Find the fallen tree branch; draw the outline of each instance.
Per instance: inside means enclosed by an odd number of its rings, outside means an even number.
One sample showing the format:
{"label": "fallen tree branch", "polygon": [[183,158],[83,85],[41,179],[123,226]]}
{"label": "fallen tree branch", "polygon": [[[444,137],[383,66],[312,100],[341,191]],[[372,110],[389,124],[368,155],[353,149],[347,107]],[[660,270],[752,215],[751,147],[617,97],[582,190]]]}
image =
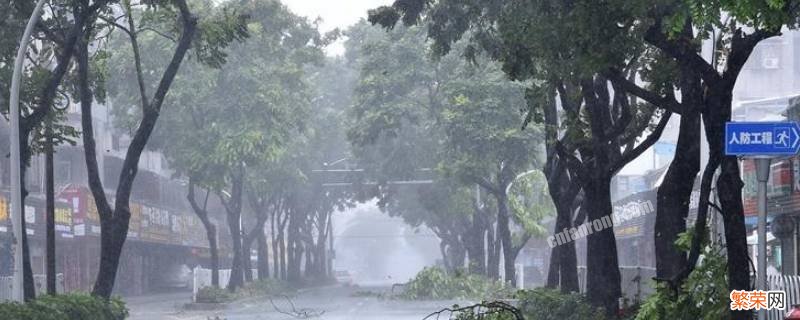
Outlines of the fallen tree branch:
{"label": "fallen tree branch", "polygon": [[470,313],[473,315],[477,316],[477,319],[482,319],[486,316],[496,314],[512,314],[516,320],[525,320],[525,319],[520,310],[508,303],[500,301],[484,302],[486,301],[480,303],[462,307],[455,305],[451,308],[445,308],[430,314],[422,320],[435,319],[439,319],[443,314],[447,313],[448,319],[452,319],[453,315],[457,315],[465,313]]}
{"label": "fallen tree branch", "polygon": [[295,305],[289,296],[283,295],[281,296],[290,304],[291,310],[287,311],[281,310],[275,303],[272,297],[269,298],[270,303],[277,312],[294,317],[300,319],[305,319],[314,318],[322,316],[325,312],[324,310],[320,311],[306,308],[297,309]]}

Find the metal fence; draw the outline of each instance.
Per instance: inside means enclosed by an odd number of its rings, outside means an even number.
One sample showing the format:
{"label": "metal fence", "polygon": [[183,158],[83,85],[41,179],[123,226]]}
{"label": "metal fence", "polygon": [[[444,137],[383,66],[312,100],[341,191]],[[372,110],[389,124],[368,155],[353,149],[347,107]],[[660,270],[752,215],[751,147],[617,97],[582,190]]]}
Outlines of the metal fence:
{"label": "metal fence", "polygon": [[[211,286],[211,270],[209,269],[202,268],[198,266],[193,269],[192,294],[192,301],[196,301],[196,297],[198,292],[200,288]],[[219,285],[222,289],[227,286],[229,282],[231,274],[231,269],[219,269]],[[254,280],[259,279],[257,269],[252,269],[253,278]]]}
{"label": "metal fence", "polygon": [[[620,267],[623,296],[632,302],[639,302],[655,292],[652,279],[655,277],[655,268],[645,267]],[[785,291],[786,295],[786,310],[769,310],[767,320],[783,320],[786,312],[793,305],[800,305],[800,276],[769,275],[767,279],[768,290]],[[578,267],[579,287],[582,294],[586,292],[586,267]]]}
{"label": "metal fence", "polygon": [[[13,300],[13,277],[9,276],[0,277],[0,301],[9,300]],[[46,276],[41,274],[35,274],[34,277],[34,281],[35,291],[37,295],[46,294]],[[56,289],[57,293],[64,293],[64,277],[62,273],[56,274]]]}
{"label": "metal fence", "polygon": [[769,290],[781,290],[786,292],[786,304],[787,310],[770,310],[768,313],[768,320],[783,320],[786,312],[793,305],[800,304],[800,276],[790,276],[772,275],[767,277],[767,285]]}
{"label": "metal fence", "polygon": [[[632,303],[640,302],[647,297],[655,292],[654,284],[652,279],[656,276],[656,269],[651,267],[627,266],[620,266],[622,296]],[[586,267],[581,265],[578,269],[579,288],[581,293],[586,293]]]}

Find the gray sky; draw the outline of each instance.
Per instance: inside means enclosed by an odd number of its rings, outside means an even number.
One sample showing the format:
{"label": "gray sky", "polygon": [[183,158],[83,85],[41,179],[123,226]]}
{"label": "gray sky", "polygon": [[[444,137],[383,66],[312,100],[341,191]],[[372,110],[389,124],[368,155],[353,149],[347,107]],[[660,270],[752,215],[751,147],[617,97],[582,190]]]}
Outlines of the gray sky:
{"label": "gray sky", "polygon": [[[326,32],[336,28],[344,29],[349,26],[355,23],[362,18],[366,18],[367,10],[383,5],[391,4],[393,0],[280,0],[285,4],[296,14],[314,19],[318,17],[322,18],[321,31]],[[338,55],[343,52],[342,41],[340,41],[328,48],[328,53],[332,55]]]}

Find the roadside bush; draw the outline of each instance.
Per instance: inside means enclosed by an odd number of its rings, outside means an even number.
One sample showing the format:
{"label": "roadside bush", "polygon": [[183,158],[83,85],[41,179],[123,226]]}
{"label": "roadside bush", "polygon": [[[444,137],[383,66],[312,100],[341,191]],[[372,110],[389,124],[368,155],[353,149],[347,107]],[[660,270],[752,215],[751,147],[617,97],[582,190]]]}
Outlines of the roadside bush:
{"label": "roadside bush", "polygon": [[233,294],[232,294],[225,289],[212,286],[208,286],[199,289],[196,296],[196,303],[226,303],[232,301],[234,298]]}
{"label": "roadside bush", "polygon": [[585,298],[584,296],[576,293],[570,294],[565,294],[555,290],[543,288],[539,288],[531,290],[522,290],[517,292],[517,296],[519,300],[519,307],[525,316],[525,319],[532,320],[600,320],[604,318],[602,311],[594,308]]}
{"label": "roadside bush", "polygon": [[124,320],[128,315],[128,311],[123,301],[117,298],[113,298],[108,301],[83,293],[74,293],[65,295],[51,296],[42,296],[33,301],[23,304],[14,302],[0,303],[0,317],[4,319],[27,320]]}
{"label": "roadside bush", "polygon": [[398,296],[402,299],[411,300],[438,300],[457,299],[461,298],[466,299],[500,299],[508,297],[513,293],[512,289],[506,286],[501,281],[495,281],[479,275],[471,275],[458,272],[454,274],[449,274],[440,268],[434,267],[430,267],[422,270],[405,286],[403,293]]}
{"label": "roadside bush", "polygon": [[454,308],[462,311],[455,313],[453,318],[457,320],[516,320],[515,311],[526,320],[603,320],[604,316],[601,310],[593,308],[583,296],[578,294],[564,294],[554,290],[541,288],[530,290],[521,290],[515,293],[516,303],[511,304],[500,302],[483,302],[479,304],[462,308]]}
{"label": "roadside bush", "polygon": [[[656,293],[647,298],[642,304],[635,320],[656,320],[689,319],[715,320],[728,319],[730,302],[727,287],[726,259],[721,253],[723,248],[717,245],[704,245],[701,261],[676,292],[664,284],[656,284]],[[693,231],[691,229],[682,234],[676,242],[676,246],[684,251],[688,251]]]}

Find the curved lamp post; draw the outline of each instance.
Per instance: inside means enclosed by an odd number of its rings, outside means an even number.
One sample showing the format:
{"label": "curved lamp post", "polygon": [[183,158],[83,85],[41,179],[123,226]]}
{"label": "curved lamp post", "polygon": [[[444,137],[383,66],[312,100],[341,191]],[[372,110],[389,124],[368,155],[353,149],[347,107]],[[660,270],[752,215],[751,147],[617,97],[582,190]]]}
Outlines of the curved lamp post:
{"label": "curved lamp post", "polygon": [[20,150],[19,97],[22,69],[26,50],[30,41],[32,31],[39,19],[44,0],[38,0],[21,39],[15,62],[12,80],[10,95],[9,115],[11,127],[10,142],[11,165],[10,163],[12,194],[12,213],[11,217],[13,226],[14,242],[13,295],[14,300],[19,301],[24,301],[23,290],[22,263],[23,256],[21,244],[21,234],[26,231],[22,225],[22,215],[24,204],[18,202],[22,200],[21,189],[20,164]]}

